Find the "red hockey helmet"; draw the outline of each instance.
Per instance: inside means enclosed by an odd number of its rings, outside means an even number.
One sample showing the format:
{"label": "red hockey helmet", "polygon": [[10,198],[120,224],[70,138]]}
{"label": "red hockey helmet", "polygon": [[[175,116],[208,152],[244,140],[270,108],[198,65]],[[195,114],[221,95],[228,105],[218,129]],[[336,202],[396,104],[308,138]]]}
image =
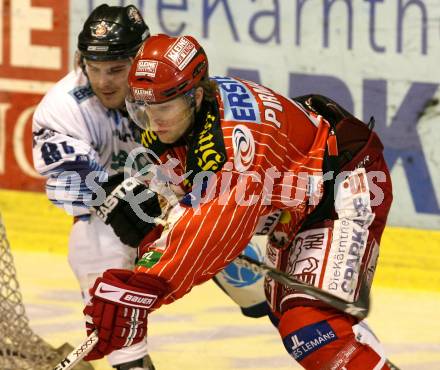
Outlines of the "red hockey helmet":
{"label": "red hockey helmet", "polygon": [[149,104],[161,103],[170,100],[187,92],[194,88],[201,79],[207,74],[208,66],[208,59],[203,49],[196,39],[190,36],[170,37],[164,34],[160,34],[148,38],[141,47],[134,60],[128,78],[132,96],[135,101],[143,102]]}

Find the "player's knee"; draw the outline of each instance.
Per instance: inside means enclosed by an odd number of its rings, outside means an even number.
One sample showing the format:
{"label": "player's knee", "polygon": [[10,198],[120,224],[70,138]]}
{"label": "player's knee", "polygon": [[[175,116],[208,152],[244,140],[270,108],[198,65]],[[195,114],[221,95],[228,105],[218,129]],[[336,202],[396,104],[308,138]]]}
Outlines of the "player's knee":
{"label": "player's knee", "polygon": [[326,310],[310,307],[295,307],[282,315],[278,328],[287,352],[307,370],[354,369],[359,370],[382,369],[388,369],[383,352],[375,350],[369,343],[360,341],[353,331],[353,326],[357,323],[352,317],[334,310]]}

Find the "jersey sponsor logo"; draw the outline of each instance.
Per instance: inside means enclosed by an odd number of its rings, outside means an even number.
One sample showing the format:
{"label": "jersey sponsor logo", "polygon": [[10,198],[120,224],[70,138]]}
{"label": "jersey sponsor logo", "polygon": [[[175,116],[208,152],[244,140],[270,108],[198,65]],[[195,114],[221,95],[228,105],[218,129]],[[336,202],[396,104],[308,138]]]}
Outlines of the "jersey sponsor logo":
{"label": "jersey sponsor logo", "polygon": [[179,37],[174,43],[169,50],[164,56],[173,63],[179,70],[183,70],[185,67],[191,60],[197,52],[195,45],[191,41],[184,37]]}
{"label": "jersey sponsor logo", "polygon": [[234,165],[237,171],[242,172],[246,171],[251,165],[254,158],[255,152],[255,144],[253,136],[249,128],[243,125],[238,125],[234,127],[232,135],[234,158]]}
{"label": "jersey sponsor logo", "polygon": [[138,266],[143,266],[149,268],[153,267],[154,265],[158,263],[163,254],[164,253],[153,250],[145,253],[142,256],[136,264]]}
{"label": "jersey sponsor logo", "polygon": [[340,219],[343,218],[352,219],[356,217],[358,224],[368,226],[375,219],[371,209],[370,194],[370,190],[365,168],[358,168],[353,171],[345,172],[338,175],[336,179],[336,186],[335,209]]}
{"label": "jersey sponsor logo", "polygon": [[301,346],[305,344],[305,342],[299,340],[297,335],[295,335],[291,337],[293,345],[292,348],[292,350],[296,350],[301,347]]}
{"label": "jersey sponsor logo", "polygon": [[144,76],[155,77],[158,64],[158,62],[153,60],[148,60],[142,59],[137,62],[135,74],[137,76]]}
{"label": "jersey sponsor logo", "polygon": [[368,234],[368,230],[363,228],[353,221],[344,219],[334,221],[333,238],[328,257],[327,266],[323,282],[323,288],[333,294],[347,301],[354,301],[356,288],[360,279],[359,275],[361,268],[361,262],[365,252]]}
{"label": "jersey sponsor logo", "polygon": [[276,210],[276,211],[270,214],[262,216],[259,218],[257,226],[256,225],[255,233],[259,235],[267,235],[273,231],[280,218],[282,211],[280,210]]}
{"label": "jersey sponsor logo", "polygon": [[224,108],[224,119],[227,121],[235,121],[248,122],[261,123],[260,113],[256,99],[247,86],[242,82],[230,77],[214,77],[213,80],[215,80],[219,86]]}
{"label": "jersey sponsor logo", "polygon": [[[293,245],[294,246],[289,253],[288,263],[286,267],[286,272],[298,279],[312,285],[318,286],[319,278],[320,277],[325,254],[329,240],[329,228],[318,228],[316,229],[307,230],[298,234],[295,238]],[[285,291],[290,291],[287,287]]]}
{"label": "jersey sponsor logo", "polygon": [[81,103],[89,98],[94,95],[94,94],[90,86],[78,86],[71,90],[69,93],[77,102],[77,103]]}
{"label": "jersey sponsor logo", "polygon": [[318,350],[324,346],[334,341],[338,338],[336,334],[328,322],[322,321],[317,323],[304,327],[287,335],[283,338],[283,342],[286,349],[296,361],[300,361],[312,353]]}
{"label": "jersey sponsor logo", "polygon": [[[235,287],[240,288],[252,285],[254,284],[263,277],[263,275],[255,272],[250,269],[237,264],[233,261],[220,272],[220,276],[221,276],[225,279],[227,283]],[[245,249],[243,254],[255,260],[262,262],[263,260],[263,256],[261,251],[259,247],[253,243],[249,243]]]}

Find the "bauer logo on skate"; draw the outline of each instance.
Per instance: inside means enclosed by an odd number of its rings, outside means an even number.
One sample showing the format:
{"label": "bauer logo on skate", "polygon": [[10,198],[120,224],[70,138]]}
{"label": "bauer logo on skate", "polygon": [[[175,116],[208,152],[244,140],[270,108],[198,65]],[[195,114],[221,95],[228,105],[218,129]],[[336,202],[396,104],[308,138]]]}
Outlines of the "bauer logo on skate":
{"label": "bauer logo on skate", "polygon": [[284,346],[296,361],[300,361],[310,354],[322,347],[332,342],[338,338],[336,334],[331,327],[325,320],[320,322],[307,326],[289,334],[283,338]]}

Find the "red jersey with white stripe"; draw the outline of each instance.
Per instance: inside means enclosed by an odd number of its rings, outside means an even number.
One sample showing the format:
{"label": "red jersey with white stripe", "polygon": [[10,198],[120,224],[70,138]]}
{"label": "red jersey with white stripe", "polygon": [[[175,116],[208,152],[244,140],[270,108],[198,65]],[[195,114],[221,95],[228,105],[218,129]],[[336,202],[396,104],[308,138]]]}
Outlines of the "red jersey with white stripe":
{"label": "red jersey with white stripe", "polygon": [[144,145],[158,154],[164,162],[172,158],[179,160],[173,171],[184,179],[179,185],[185,195],[180,206],[175,209],[170,216],[169,224],[158,239],[149,246],[150,255],[155,255],[154,262],[137,266],[136,272],[157,276],[167,281],[171,289],[164,302],[169,303],[185,295],[194,286],[208,280],[240,254],[256,231],[263,226],[270,215],[280,214],[280,210],[287,210],[290,217],[278,220],[286,225],[291,237],[296,233],[304,219],[314,208],[319,199],[313,200],[314,193],[322,176],[322,165],[329,129],[328,123],[318,116],[306,111],[297,103],[253,82],[227,77],[217,77],[218,91],[215,103],[204,102],[196,117],[193,133],[180,142],[168,147],[160,143],[154,133],[146,131],[143,136]]}

